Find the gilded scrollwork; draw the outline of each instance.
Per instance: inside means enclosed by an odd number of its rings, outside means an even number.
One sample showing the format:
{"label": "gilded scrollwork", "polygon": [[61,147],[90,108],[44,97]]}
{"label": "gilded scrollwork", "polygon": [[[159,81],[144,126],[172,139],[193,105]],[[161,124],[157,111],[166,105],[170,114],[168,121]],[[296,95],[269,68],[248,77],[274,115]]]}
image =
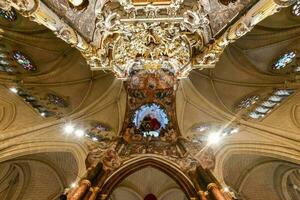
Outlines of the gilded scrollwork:
{"label": "gilded scrollwork", "polygon": [[214,66],[218,61],[221,55],[228,44],[235,41],[247,33],[258,23],[267,17],[279,11],[283,7],[290,5],[295,1],[291,0],[273,0],[271,1],[263,0],[253,6],[251,10],[244,16],[240,18],[237,22],[227,29],[225,33],[212,44],[208,46],[205,50],[196,57],[196,61],[200,68],[202,66],[209,65]]}
{"label": "gilded scrollwork", "polygon": [[[250,0],[244,1],[237,1],[226,6],[216,2],[208,0],[194,1],[191,5],[181,0],[175,0],[166,5],[158,4],[153,4],[135,5],[131,0],[122,0],[116,2],[104,1],[92,1],[95,3],[94,14],[90,17],[95,17],[94,33],[90,43],[74,29],[65,23],[61,17],[51,10],[53,8],[55,11],[67,9],[65,5],[57,10],[55,6],[62,4],[58,2],[52,3],[48,0],[46,4],[36,0],[5,0],[0,4],[3,9],[12,6],[24,15],[29,17],[33,20],[46,26],[55,32],[57,36],[80,50],[93,70],[110,70],[114,72],[118,78],[126,79],[131,68],[150,68],[154,69],[167,68],[171,69],[176,72],[177,78],[186,77],[193,68],[200,68],[213,67],[218,60],[224,49],[229,43],[233,42],[251,30],[253,26],[266,17],[278,11],[279,8],[292,4],[295,1],[281,0],[274,0],[270,1],[262,0],[255,4]],[[217,38],[215,36],[237,12],[241,12],[248,5],[254,5],[248,12],[248,13],[225,31],[224,34]],[[89,7],[79,13],[90,12],[92,8]],[[218,11],[222,12],[220,16],[213,16]],[[141,30],[141,35],[137,34],[136,30]],[[133,42],[126,43],[130,38]],[[149,53],[149,51],[155,51],[155,53]],[[87,25],[91,28],[93,24]],[[50,9],[46,6],[51,5]],[[173,28],[174,33],[171,32]]]}

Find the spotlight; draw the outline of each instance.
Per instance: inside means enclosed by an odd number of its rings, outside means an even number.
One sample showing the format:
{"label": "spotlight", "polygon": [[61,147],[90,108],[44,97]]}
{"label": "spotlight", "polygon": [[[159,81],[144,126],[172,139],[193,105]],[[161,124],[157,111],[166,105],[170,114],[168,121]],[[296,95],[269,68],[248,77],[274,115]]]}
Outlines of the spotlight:
{"label": "spotlight", "polygon": [[85,136],[84,135],[84,131],[80,129],[78,129],[75,131],[75,135],[80,138],[81,137]]}
{"label": "spotlight", "polygon": [[64,128],[64,132],[68,134],[71,134],[74,130],[74,126],[71,124],[66,124]]}
{"label": "spotlight", "polygon": [[223,190],[223,191],[229,193],[227,192],[231,192],[230,191],[228,187],[224,187]]}
{"label": "spotlight", "polygon": [[45,112],[41,112],[40,114],[43,118],[44,116],[45,118],[46,114]]}
{"label": "spotlight", "polygon": [[95,136],[94,138],[93,136],[92,141],[98,141],[98,140]]}
{"label": "spotlight", "polygon": [[220,142],[221,138],[221,136],[219,132],[214,132],[209,135],[207,140],[209,145],[216,144]]}
{"label": "spotlight", "polygon": [[11,92],[16,93],[18,92],[18,89],[14,87],[13,87],[9,89]]}
{"label": "spotlight", "polygon": [[70,187],[73,188],[77,187],[77,183],[75,182],[71,184]]}

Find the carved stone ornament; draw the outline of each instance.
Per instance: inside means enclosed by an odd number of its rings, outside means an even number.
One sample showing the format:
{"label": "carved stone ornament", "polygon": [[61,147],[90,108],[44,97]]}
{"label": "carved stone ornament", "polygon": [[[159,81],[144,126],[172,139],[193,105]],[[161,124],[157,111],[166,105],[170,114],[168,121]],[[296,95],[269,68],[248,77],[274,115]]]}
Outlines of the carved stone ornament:
{"label": "carved stone ornament", "polygon": [[[71,8],[67,1],[53,0],[3,0],[0,5],[4,9],[12,7],[32,20],[44,25],[55,32],[60,38],[80,50],[92,70],[111,70],[118,78],[128,79],[129,72],[134,68],[157,70],[167,68],[175,74],[176,78],[186,77],[192,69],[214,67],[226,46],[250,31],[254,26],[268,16],[278,12],[280,8],[293,4],[297,0],[262,0],[258,1],[252,0],[192,0],[188,1],[176,0],[160,2],[160,1],[125,0],[111,1],[89,0],[89,4],[81,10]],[[232,21],[236,22],[229,26]]]}

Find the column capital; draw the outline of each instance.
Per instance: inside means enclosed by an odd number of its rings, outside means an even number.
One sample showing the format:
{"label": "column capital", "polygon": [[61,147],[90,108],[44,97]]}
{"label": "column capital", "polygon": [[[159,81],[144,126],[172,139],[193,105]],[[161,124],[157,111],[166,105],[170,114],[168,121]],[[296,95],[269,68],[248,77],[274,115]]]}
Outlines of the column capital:
{"label": "column capital", "polygon": [[83,179],[80,183],[80,184],[84,184],[88,186],[88,187],[92,187],[90,186],[92,185],[90,181],[86,179]]}
{"label": "column capital", "polygon": [[209,190],[213,188],[219,188],[217,184],[215,183],[209,183],[207,187],[208,191]]}

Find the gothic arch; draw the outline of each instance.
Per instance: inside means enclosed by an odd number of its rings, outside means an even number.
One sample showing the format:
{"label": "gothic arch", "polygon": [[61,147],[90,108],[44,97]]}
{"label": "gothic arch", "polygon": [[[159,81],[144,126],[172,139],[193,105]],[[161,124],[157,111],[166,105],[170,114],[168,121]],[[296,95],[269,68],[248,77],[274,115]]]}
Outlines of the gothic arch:
{"label": "gothic arch", "polygon": [[128,161],[111,175],[107,179],[102,188],[102,194],[110,195],[117,185],[123,181],[127,177],[137,171],[146,167],[152,167],[157,169],[161,171],[171,177],[180,187],[188,198],[197,198],[197,193],[192,182],[180,169],[176,164],[158,156],[152,155],[150,156],[143,156],[136,158],[134,158]]}

